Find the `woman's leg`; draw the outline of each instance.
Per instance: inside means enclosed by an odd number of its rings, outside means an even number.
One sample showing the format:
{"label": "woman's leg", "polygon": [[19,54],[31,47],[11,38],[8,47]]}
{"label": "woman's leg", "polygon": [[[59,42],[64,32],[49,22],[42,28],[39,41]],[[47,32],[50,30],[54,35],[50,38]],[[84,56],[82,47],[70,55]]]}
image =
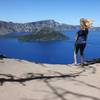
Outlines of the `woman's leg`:
{"label": "woman's leg", "polygon": [[74,64],[77,64],[77,55],[79,48],[78,44],[75,44],[74,51]]}
{"label": "woman's leg", "polygon": [[74,50],[74,64],[77,64],[77,55]]}
{"label": "woman's leg", "polygon": [[80,47],[80,62],[82,66],[84,63],[84,50],[86,46],[86,44],[81,44]]}

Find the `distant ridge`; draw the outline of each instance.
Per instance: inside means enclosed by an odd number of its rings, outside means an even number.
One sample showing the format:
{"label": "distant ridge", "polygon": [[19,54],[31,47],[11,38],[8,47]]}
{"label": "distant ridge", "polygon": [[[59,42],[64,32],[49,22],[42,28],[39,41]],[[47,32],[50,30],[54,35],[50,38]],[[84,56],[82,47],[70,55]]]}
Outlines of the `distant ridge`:
{"label": "distant ridge", "polygon": [[[40,21],[26,23],[17,23],[2,21],[0,21],[0,35],[3,35],[14,32],[34,32],[35,30],[39,30],[45,27],[52,28],[57,31],[62,31],[71,30],[75,30],[79,29],[79,25],[72,25],[64,24],[57,22],[54,20],[44,20]],[[97,31],[95,30],[100,31],[100,27],[94,27],[90,30]]]}

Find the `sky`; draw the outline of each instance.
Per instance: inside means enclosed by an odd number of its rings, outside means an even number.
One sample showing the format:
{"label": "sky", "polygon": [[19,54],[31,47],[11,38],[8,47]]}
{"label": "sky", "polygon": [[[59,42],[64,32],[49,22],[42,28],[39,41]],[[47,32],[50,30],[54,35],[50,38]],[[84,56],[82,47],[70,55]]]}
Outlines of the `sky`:
{"label": "sky", "polygon": [[100,0],[0,0],[0,20],[5,21],[22,22],[20,23],[32,22],[36,21],[52,19],[61,23],[69,24],[74,25],[79,25],[79,22],[80,18],[90,18],[94,19],[94,23],[93,26],[100,26]]}

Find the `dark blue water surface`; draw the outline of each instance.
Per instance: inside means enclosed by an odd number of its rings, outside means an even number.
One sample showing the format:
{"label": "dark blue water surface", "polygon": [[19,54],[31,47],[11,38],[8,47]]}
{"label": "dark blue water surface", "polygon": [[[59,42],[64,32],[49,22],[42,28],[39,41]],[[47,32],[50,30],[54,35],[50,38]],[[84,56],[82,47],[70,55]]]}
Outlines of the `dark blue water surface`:
{"label": "dark blue water surface", "polygon": [[[53,41],[31,42],[23,42],[16,39],[0,39],[0,53],[12,58],[15,58],[27,60],[35,62],[45,63],[60,64],[64,64],[73,63],[73,57],[74,41],[75,43],[74,39],[76,31],[67,31],[63,33],[70,37],[70,39],[69,40],[61,41]],[[89,32],[87,44],[87,46],[86,46],[84,54],[85,54],[85,60],[87,60],[95,58],[99,58],[100,56],[100,32]]]}

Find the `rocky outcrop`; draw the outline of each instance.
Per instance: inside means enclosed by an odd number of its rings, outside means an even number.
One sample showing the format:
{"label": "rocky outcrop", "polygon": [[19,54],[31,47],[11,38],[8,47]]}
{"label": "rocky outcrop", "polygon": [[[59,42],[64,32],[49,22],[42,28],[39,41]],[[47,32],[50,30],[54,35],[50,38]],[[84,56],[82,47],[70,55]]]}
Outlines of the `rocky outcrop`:
{"label": "rocky outcrop", "polygon": [[23,60],[15,59],[2,59],[4,60],[0,60],[0,99],[3,100],[100,100],[100,63],[86,66],[83,67],[79,66],[75,66],[72,64],[50,64],[34,63]]}

